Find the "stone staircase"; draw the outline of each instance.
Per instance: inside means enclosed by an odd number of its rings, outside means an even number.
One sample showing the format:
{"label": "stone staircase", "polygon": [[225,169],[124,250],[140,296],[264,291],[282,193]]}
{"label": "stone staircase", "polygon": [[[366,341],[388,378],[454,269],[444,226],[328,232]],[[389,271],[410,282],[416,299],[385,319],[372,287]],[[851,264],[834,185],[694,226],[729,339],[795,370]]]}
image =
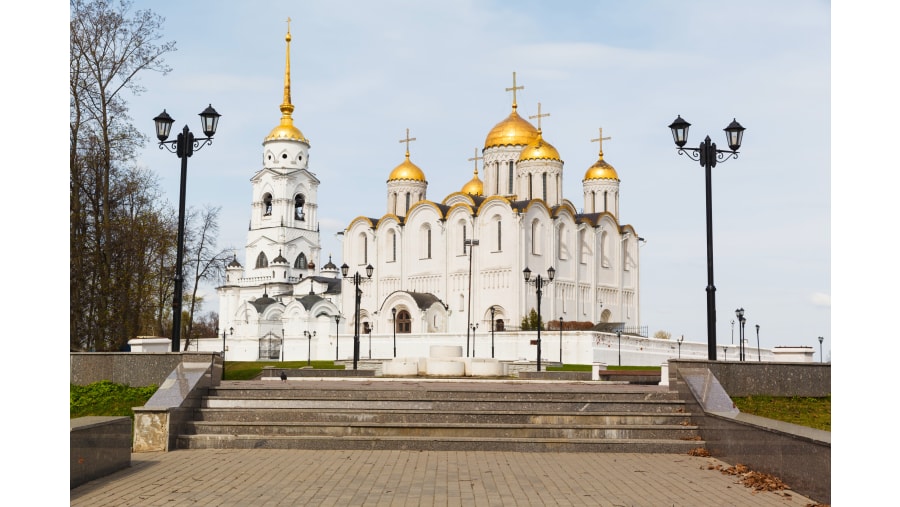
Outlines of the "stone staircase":
{"label": "stone staircase", "polygon": [[705,445],[678,395],[662,386],[614,385],[590,382],[490,380],[470,381],[371,378],[334,380],[330,379],[226,381],[211,390],[177,439],[179,449],[242,448],[297,449],[478,450],[534,452],[589,452],[684,453]]}

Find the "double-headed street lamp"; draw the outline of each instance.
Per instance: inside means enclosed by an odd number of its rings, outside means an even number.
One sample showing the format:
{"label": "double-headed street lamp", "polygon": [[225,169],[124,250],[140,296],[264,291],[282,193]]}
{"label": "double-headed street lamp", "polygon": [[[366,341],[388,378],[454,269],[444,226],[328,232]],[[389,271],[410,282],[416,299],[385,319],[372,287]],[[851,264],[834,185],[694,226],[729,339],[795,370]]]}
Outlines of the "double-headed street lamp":
{"label": "double-headed street lamp", "polygon": [[334,317],[336,325],[336,331],[335,342],[336,352],[335,361],[339,361],[339,325],[341,318],[341,314],[336,314]]}
{"label": "double-headed street lamp", "polygon": [[681,355],[680,357],[681,346],[684,340],[684,336],[682,334],[681,337],[677,340],[678,346],[678,358],[680,359]]}
{"label": "double-headed street lamp", "polygon": [[737,318],[738,322],[739,334],[739,361],[745,361],[744,336],[744,326],[746,321],[744,317],[744,310],[742,307],[735,310],[735,314]]}
{"label": "double-headed street lamp", "polygon": [[818,340],[820,344],[820,363],[822,363],[824,362],[824,358],[823,353],[822,346],[824,338],[821,335],[820,337],[819,335]]}
{"label": "double-headed street lamp", "polygon": [[[355,289],[355,307],[354,338],[353,369],[357,371],[357,366],[359,358],[360,339],[359,332],[360,307],[362,291],[360,288],[361,277],[358,271],[352,277]],[[345,262],[341,267],[342,276],[348,279],[349,267]],[[369,263],[365,269],[367,277],[371,279],[374,269]]]}
{"label": "double-headed street lamp", "polygon": [[311,364],[311,338],[316,336],[316,331],[311,332],[305,329],[304,334],[308,339],[308,366],[312,365]]}
{"label": "double-headed street lamp", "polygon": [[393,331],[393,357],[396,358],[396,327],[397,329],[396,321],[397,309],[395,307],[391,309],[392,313]]}
{"label": "double-headed street lamp", "polygon": [[538,316],[537,329],[537,338],[536,342],[537,348],[537,371],[541,371],[541,328],[542,324],[541,313],[541,300],[543,287],[547,285],[553,281],[555,274],[555,269],[551,266],[547,271],[547,278],[545,280],[539,273],[532,282],[531,277],[531,270],[527,267],[523,270],[524,280],[526,284],[533,284],[536,289],[537,315]]}
{"label": "double-headed street lamp", "polygon": [[[219,330],[222,332],[223,344],[222,352],[223,354],[223,362],[225,358],[226,344],[226,329],[223,328]],[[228,334],[229,334],[233,335],[233,327],[232,327],[228,330]]]}
{"label": "double-headed street lamp", "polygon": [[[472,302],[471,298],[472,284],[472,247],[479,245],[479,240],[475,239],[466,239],[464,242],[464,247],[468,247],[469,265],[468,288],[467,322],[467,334],[466,357],[469,357],[469,331],[472,329],[471,324],[471,314]],[[474,356],[474,342],[472,345],[472,356]]]}
{"label": "double-headed street lamp", "polygon": [[495,307],[491,305],[490,309],[491,317],[491,358],[494,358],[494,341],[495,319]]}
{"label": "double-headed street lamp", "polygon": [[756,327],[756,329],[758,348],[757,346],[758,352],[758,362],[761,362],[761,352],[759,336],[760,325],[758,324],[754,326]]}
{"label": "double-headed street lamp", "polygon": [[183,262],[185,214],[185,204],[187,165],[187,159],[196,151],[207,145],[211,144],[217,128],[218,120],[220,116],[210,104],[204,111],[200,113],[203,132],[208,137],[196,139],[185,124],[182,133],[178,135],[176,140],[166,141],[169,136],[174,119],[169,116],[165,110],[161,114],[154,118],[156,134],[159,141],[160,149],[166,148],[170,152],[175,153],[181,161],[179,212],[176,253],[176,271],[174,277],[172,352],[180,351],[181,318],[182,308],[183,286],[182,266]]}
{"label": "double-headed street lamp", "polygon": [[472,332],[472,357],[475,357],[475,332],[479,326],[479,324],[477,323],[470,323],[470,328]]}
{"label": "double-headed street lamp", "polygon": [[563,361],[562,360],[562,336],[563,322],[563,318],[561,315],[559,318],[559,361],[562,366]]}
{"label": "double-headed street lamp", "polygon": [[729,150],[718,150],[708,135],[698,148],[683,148],[687,142],[689,128],[691,124],[682,119],[679,115],[673,123],[669,125],[679,154],[683,154],[695,161],[699,161],[701,166],[705,168],[706,200],[707,260],[708,282],[706,289],[707,293],[707,318],[708,360],[716,360],[715,293],[713,270],[712,201],[711,170],[718,162],[724,162],[732,157],[737,158],[739,149],[741,145],[744,128],[735,119],[725,129]]}

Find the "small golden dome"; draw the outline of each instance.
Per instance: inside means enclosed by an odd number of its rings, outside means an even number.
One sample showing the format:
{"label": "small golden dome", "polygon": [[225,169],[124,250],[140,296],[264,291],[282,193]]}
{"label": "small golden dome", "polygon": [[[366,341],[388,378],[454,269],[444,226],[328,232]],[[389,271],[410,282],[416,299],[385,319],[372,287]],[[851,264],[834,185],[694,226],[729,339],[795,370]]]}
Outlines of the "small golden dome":
{"label": "small golden dome", "polygon": [[483,183],[478,177],[477,172],[470,181],[463,186],[461,192],[465,194],[477,196],[483,196]]}
{"label": "small golden dome", "polygon": [[310,142],[297,127],[293,125],[293,120],[289,117],[283,117],[280,124],[271,131],[264,141],[281,140],[301,141],[308,144]]}
{"label": "small golden dome", "polygon": [[603,159],[603,155],[601,151],[598,161],[593,164],[585,173],[584,181],[590,180],[607,179],[618,181],[620,181],[614,168]]}
{"label": "small golden dome", "polygon": [[543,140],[540,129],[537,132],[537,138],[521,151],[519,158],[519,162],[527,160],[561,160],[559,153],[552,145]]}
{"label": "small golden dome", "polygon": [[485,149],[496,146],[513,145],[526,145],[534,141],[538,135],[537,129],[529,122],[518,115],[514,106],[512,112],[506,119],[495,125],[486,138],[484,145]]}
{"label": "small golden dome", "polygon": [[420,168],[410,161],[409,153],[407,151],[404,162],[397,166],[390,174],[388,181],[405,180],[419,181],[426,182],[426,179],[424,173]]}

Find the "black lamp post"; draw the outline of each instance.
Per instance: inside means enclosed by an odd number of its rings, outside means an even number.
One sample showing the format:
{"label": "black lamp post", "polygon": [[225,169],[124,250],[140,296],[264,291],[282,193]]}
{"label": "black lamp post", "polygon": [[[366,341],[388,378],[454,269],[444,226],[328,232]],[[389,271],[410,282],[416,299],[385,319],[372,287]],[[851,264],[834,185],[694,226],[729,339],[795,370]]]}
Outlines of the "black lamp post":
{"label": "black lamp post", "polygon": [[744,128],[735,119],[725,129],[729,150],[718,150],[708,135],[698,148],[684,148],[687,141],[690,124],[684,120],[679,115],[673,123],[669,125],[679,154],[687,155],[691,160],[698,161],[705,170],[706,211],[707,253],[707,260],[708,282],[706,289],[707,293],[707,318],[708,360],[716,360],[715,293],[713,270],[713,239],[711,169],[716,166],[717,162],[724,162],[732,157],[737,158],[739,149],[741,145]]}
{"label": "black lamp post", "polygon": [[618,366],[621,366],[621,330],[617,330],[618,346]]}
{"label": "black lamp post", "polygon": [[[223,355],[223,361],[225,360],[226,342],[226,329],[223,328],[221,329],[223,341],[223,347],[222,351]],[[232,334],[233,336],[233,327],[231,327],[228,334]]]}
{"label": "black lamp post", "polygon": [[758,348],[758,362],[761,362],[761,355],[760,344],[759,335],[760,325],[758,324],[754,326],[756,327],[756,329]]}
{"label": "black lamp post", "polygon": [[490,309],[491,317],[491,358],[494,358],[494,341],[495,319],[495,307],[491,305]]}
{"label": "black lamp post", "polygon": [[724,361],[728,362],[727,361],[727,347],[723,346],[724,357]]}
{"label": "black lamp post", "polygon": [[396,327],[397,329],[396,321],[397,308],[392,308],[393,328],[393,355],[396,359]]}
{"label": "black lamp post", "polygon": [[[468,247],[469,263],[468,297],[467,320],[467,334],[466,357],[469,357],[469,332],[471,329],[471,313],[472,303],[471,298],[472,276],[472,247],[479,245],[479,240],[475,239],[466,239],[463,244]],[[474,342],[472,346],[473,349],[472,354],[474,357]]]}
{"label": "black lamp post", "polygon": [[820,337],[819,335],[818,340],[820,344],[820,363],[822,363],[824,362],[824,358],[823,354],[822,345],[824,339],[821,335]]}
{"label": "black lamp post", "polygon": [[681,346],[684,339],[683,335],[677,340],[678,346],[678,359],[680,359],[680,356]]}
{"label": "black lamp post", "polygon": [[479,326],[479,324],[477,323],[470,323],[470,328],[472,332],[472,357],[475,357],[475,332]]}
{"label": "black lamp post", "polygon": [[733,344],[734,326],[735,322],[732,318],[731,323],[731,342],[733,346]]}
{"label": "black lamp post", "polygon": [[739,338],[739,361],[744,361],[744,321],[744,310],[742,307],[735,310],[735,314],[737,318],[738,322]]}
{"label": "black lamp post", "polygon": [[[352,277],[355,289],[355,312],[354,335],[353,369],[357,370],[359,355],[360,342],[359,331],[360,305],[362,292],[359,286],[361,281],[361,277],[358,271]],[[345,262],[341,267],[342,276],[346,279],[348,277],[349,267]],[[370,264],[365,267],[367,277],[371,278],[374,269]]]}
{"label": "black lamp post", "polygon": [[310,331],[304,331],[304,335],[308,338],[308,366],[312,365],[311,364],[311,338],[315,336],[316,336],[316,331],[308,332]]}
{"label": "black lamp post", "polygon": [[336,334],[335,339],[336,353],[336,357],[335,361],[339,361],[339,323],[341,318],[340,314],[334,316],[336,327]]}
{"label": "black lamp post", "polygon": [[179,212],[176,252],[176,271],[174,277],[172,351],[177,353],[180,349],[181,319],[183,290],[183,280],[182,273],[184,241],[186,183],[187,169],[187,159],[196,151],[207,145],[211,144],[217,128],[218,120],[221,115],[216,112],[210,104],[200,115],[203,132],[208,137],[196,139],[185,124],[182,133],[178,135],[176,140],[166,141],[169,136],[174,119],[169,116],[165,110],[154,119],[156,132],[160,149],[165,148],[169,151],[176,154],[181,161]]}
{"label": "black lamp post", "polygon": [[533,281],[530,280],[531,271],[527,266],[523,271],[524,279],[527,284],[533,284],[536,289],[537,313],[538,317],[537,328],[537,338],[536,342],[537,348],[537,371],[541,371],[541,329],[542,325],[541,312],[541,300],[543,287],[547,285],[553,281],[555,274],[555,269],[551,266],[547,271],[547,279],[544,279],[539,273]]}
{"label": "black lamp post", "polygon": [[559,318],[559,361],[562,366],[563,361],[562,360],[562,336],[563,322],[563,318],[561,315]]}
{"label": "black lamp post", "polygon": [[284,353],[284,349],[285,335],[284,328],[282,328],[282,333],[280,343],[280,359],[282,363],[285,360],[283,359]]}

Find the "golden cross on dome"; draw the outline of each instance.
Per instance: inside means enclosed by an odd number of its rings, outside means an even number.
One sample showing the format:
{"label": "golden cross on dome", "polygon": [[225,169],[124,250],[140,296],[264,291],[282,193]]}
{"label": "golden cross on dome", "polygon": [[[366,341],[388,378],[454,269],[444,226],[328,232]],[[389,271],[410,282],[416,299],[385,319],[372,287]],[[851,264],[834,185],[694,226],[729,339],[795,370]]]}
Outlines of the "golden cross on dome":
{"label": "golden cross on dome", "polygon": [[417,139],[415,138],[410,138],[409,135],[409,130],[407,127],[406,132],[406,138],[404,139],[399,140],[400,143],[406,143],[406,155],[409,156],[409,142],[414,141]]}
{"label": "golden cross on dome", "polygon": [[538,106],[538,114],[533,116],[529,116],[529,119],[533,119],[537,118],[538,122],[538,126],[537,127],[540,132],[541,128],[541,118],[550,116],[550,114],[549,113],[543,114],[541,114],[541,104],[539,101]]}
{"label": "golden cross on dome", "polygon": [[478,149],[476,146],[475,151],[475,156],[472,158],[467,159],[470,161],[474,161],[475,163],[475,171],[474,171],[477,176],[478,172],[478,160],[483,160],[483,157],[479,157],[478,154]]}
{"label": "golden cross on dome", "polygon": [[599,129],[599,137],[595,139],[592,139],[591,142],[598,142],[600,147],[599,152],[601,157],[603,155],[602,144],[603,140],[609,140],[612,138],[610,137],[603,137],[602,131],[602,127],[600,128]]}
{"label": "golden cross on dome", "polygon": [[512,106],[514,109],[517,108],[516,94],[516,90],[523,90],[525,86],[516,86],[516,72],[513,72],[513,84],[512,88],[507,88],[504,90],[513,92],[513,102]]}

